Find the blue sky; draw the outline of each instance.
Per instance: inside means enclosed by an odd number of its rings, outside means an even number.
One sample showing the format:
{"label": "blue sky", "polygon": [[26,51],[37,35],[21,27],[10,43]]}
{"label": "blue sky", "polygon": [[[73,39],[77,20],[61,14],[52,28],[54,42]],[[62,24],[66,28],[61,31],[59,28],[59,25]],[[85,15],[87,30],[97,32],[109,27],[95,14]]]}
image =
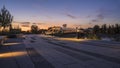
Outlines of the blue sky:
{"label": "blue sky", "polygon": [[71,24],[90,24],[88,23],[95,24],[101,24],[105,23],[109,24],[114,23],[120,23],[120,0],[0,0],[0,8],[2,8],[4,4],[6,7],[11,13],[14,17],[14,21],[21,22],[31,22],[42,23],[59,24],[64,24],[62,23]]}

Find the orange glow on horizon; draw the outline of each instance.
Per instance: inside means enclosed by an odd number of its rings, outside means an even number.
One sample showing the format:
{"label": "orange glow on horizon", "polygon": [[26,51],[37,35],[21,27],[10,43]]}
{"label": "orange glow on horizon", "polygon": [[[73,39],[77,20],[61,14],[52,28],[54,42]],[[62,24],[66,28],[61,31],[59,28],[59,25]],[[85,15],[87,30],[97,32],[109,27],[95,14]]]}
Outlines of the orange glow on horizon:
{"label": "orange glow on horizon", "polygon": [[[38,25],[39,29],[48,29],[48,27],[59,26],[63,27],[61,26],[66,23],[51,23],[53,22],[49,23],[46,23]],[[68,28],[75,28],[79,26],[79,27],[83,28],[87,28],[93,25],[87,24],[76,24],[72,23],[68,24],[66,22]],[[16,27],[16,29],[18,25],[22,30],[23,31],[30,31],[31,29],[31,25],[33,24],[29,24],[29,27],[24,27],[20,24],[22,23],[18,23],[14,22],[13,24],[12,22],[13,27]]]}

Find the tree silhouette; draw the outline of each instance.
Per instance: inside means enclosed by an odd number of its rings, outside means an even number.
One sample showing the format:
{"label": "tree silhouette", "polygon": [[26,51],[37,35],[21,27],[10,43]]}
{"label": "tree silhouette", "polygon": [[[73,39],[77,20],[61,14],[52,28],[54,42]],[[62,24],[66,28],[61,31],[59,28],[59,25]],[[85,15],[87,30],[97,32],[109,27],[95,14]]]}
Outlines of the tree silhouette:
{"label": "tree silhouette", "polygon": [[11,23],[12,23],[13,17],[10,13],[5,7],[4,5],[0,12],[0,26],[3,27],[3,31],[4,31],[6,27],[10,27]]}
{"label": "tree silhouette", "polygon": [[36,34],[37,32],[38,34],[39,29],[37,25],[32,25],[31,28],[31,32]]}
{"label": "tree silhouette", "polygon": [[119,24],[115,24],[115,33],[118,34],[120,33],[119,29],[119,27],[120,29]]}
{"label": "tree silhouette", "polygon": [[2,18],[1,11],[0,14],[0,27],[1,29]]}
{"label": "tree silhouette", "polygon": [[64,24],[62,25],[64,29],[65,28],[67,27],[67,24]]}
{"label": "tree silhouette", "polygon": [[99,25],[95,25],[93,28],[94,33],[96,34],[100,33],[100,26]]}
{"label": "tree silhouette", "polygon": [[111,25],[109,25],[107,29],[107,33],[110,34],[112,34],[113,33]]}
{"label": "tree silhouette", "polygon": [[107,25],[105,24],[104,23],[101,27],[101,33],[106,34],[107,32]]}

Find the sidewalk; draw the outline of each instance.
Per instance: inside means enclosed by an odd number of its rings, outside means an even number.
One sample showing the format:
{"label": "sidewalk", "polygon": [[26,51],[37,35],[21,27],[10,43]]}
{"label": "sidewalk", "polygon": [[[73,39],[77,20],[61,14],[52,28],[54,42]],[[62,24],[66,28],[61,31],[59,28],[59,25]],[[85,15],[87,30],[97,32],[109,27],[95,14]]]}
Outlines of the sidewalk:
{"label": "sidewalk", "polygon": [[[27,44],[32,46],[42,55],[49,61],[57,68],[120,68],[119,62],[119,58],[117,61],[116,59],[116,55],[119,55],[119,52],[115,51],[117,50],[113,48],[104,47],[92,46],[92,44],[89,44],[91,45],[77,43],[75,42],[60,40],[56,39],[56,37],[44,36],[39,35],[37,36],[33,35],[32,37],[32,35],[27,38],[30,38],[32,40],[34,38],[36,39],[34,43],[31,43]],[[115,56],[114,58],[110,56]],[[97,45],[95,44],[93,44],[93,45]]]}
{"label": "sidewalk", "polygon": [[23,43],[22,44],[22,39],[9,39],[7,40],[6,40],[4,45],[0,48],[0,68],[34,68],[34,65],[31,60],[27,53],[26,49]]}

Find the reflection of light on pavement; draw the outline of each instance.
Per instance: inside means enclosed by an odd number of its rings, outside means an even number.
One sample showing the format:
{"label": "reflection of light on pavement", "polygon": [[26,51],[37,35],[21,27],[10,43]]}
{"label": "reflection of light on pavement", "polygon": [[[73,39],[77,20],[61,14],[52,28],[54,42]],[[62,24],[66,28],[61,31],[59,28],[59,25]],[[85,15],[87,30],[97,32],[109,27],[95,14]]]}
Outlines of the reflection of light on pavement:
{"label": "reflection of light on pavement", "polygon": [[58,38],[56,39],[61,40],[72,41],[87,41],[89,39],[82,39],[70,38]]}
{"label": "reflection of light on pavement", "polygon": [[2,45],[8,46],[13,45],[22,44],[20,43],[6,43]]}
{"label": "reflection of light on pavement", "polygon": [[48,35],[39,35],[42,37],[51,38],[55,39],[60,40],[73,41],[77,41],[75,42],[83,41],[87,41],[91,39],[83,39],[71,38],[63,38],[57,37],[53,36],[55,37]]}
{"label": "reflection of light on pavement", "polygon": [[4,53],[0,54],[0,58],[5,58],[16,57],[23,56],[27,54],[28,53],[20,51],[18,52],[12,52]]}

